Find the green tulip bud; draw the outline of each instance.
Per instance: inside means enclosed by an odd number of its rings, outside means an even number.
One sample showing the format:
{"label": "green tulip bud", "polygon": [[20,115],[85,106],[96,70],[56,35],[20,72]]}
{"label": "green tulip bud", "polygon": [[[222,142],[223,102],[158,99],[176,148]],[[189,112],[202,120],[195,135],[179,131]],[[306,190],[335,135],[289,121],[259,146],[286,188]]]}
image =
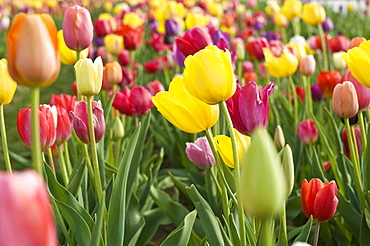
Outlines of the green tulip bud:
{"label": "green tulip bud", "polygon": [[279,126],[281,125],[278,125],[275,130],[274,141],[276,147],[279,152],[285,145],[285,139],[284,134],[281,127]]}
{"label": "green tulip bud", "polygon": [[112,139],[116,141],[122,138],[123,138],[125,133],[123,124],[119,117],[116,117],[113,122],[112,133]]}
{"label": "green tulip bud", "polygon": [[286,198],[288,198],[293,188],[294,184],[294,164],[292,151],[289,145],[286,145],[279,153],[280,158],[282,166],[283,171],[285,176],[286,184],[287,191]]}

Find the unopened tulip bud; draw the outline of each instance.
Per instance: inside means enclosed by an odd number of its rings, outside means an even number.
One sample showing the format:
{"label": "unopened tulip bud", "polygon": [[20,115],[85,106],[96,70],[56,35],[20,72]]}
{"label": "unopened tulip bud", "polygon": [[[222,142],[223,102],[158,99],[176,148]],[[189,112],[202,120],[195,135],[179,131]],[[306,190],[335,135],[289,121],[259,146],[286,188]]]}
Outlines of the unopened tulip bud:
{"label": "unopened tulip bud", "polygon": [[127,49],[123,49],[117,57],[119,63],[123,66],[127,66],[130,62],[130,55],[128,50]]}
{"label": "unopened tulip bud", "polygon": [[357,94],[354,86],[352,82],[348,81],[346,81],[341,84],[337,84],[335,87],[333,92],[332,103],[333,110],[336,115],[342,118],[350,118],[356,115],[358,111],[359,106],[358,103]]}
{"label": "unopened tulip bud", "polygon": [[334,28],[334,24],[330,17],[326,17],[323,23],[321,24],[323,28],[324,32],[329,32],[333,30]]}
{"label": "unopened tulip bud", "polygon": [[103,68],[103,64],[100,56],[95,59],[94,64],[90,58],[80,59],[75,65],[76,78],[77,84],[77,89],[79,94],[84,96],[88,96],[97,95],[100,91],[102,86]]}
{"label": "unopened tulip bud", "polygon": [[298,125],[297,131],[299,139],[300,139],[303,144],[310,144],[316,142],[318,138],[318,130],[315,124],[312,119],[307,119],[307,120],[300,122]]}
{"label": "unopened tulip bud", "polygon": [[338,70],[343,70],[345,69],[347,65],[345,61],[343,60],[342,56],[342,52],[340,51],[341,52],[337,52],[333,53],[333,60],[332,58],[333,62],[334,68]]}
{"label": "unopened tulip bud", "polygon": [[302,57],[300,61],[299,70],[302,75],[306,76],[310,76],[314,74],[316,67],[316,63],[315,59],[313,55],[309,55]]}
{"label": "unopened tulip bud", "polygon": [[240,184],[237,184],[239,189],[238,192],[241,196],[245,211],[250,215],[258,219],[263,219],[270,218],[276,214],[281,208],[285,200],[287,192],[286,181],[282,178],[284,175],[281,165],[280,159],[278,158],[276,149],[272,141],[267,132],[263,129],[256,129],[252,135],[252,141],[246,154],[242,159],[241,178]]}
{"label": "unopened tulip bud", "polygon": [[252,62],[250,61],[244,61],[242,64],[242,69],[244,73],[247,72],[254,72],[254,66]]}
{"label": "unopened tulip bud", "polygon": [[119,84],[122,80],[123,75],[122,74],[122,70],[120,65],[117,61],[113,61],[115,62],[106,63],[104,69],[103,75],[106,80],[106,82],[112,85],[116,85]]}
{"label": "unopened tulip bud", "polygon": [[285,139],[284,134],[280,125],[278,125],[275,130],[274,141],[276,147],[279,152],[285,145]]}
{"label": "unopened tulip bud", "polygon": [[289,145],[286,145],[279,153],[279,154],[281,161],[282,167],[287,185],[287,190],[286,198],[288,198],[293,188],[294,184],[294,164],[292,151]]}
{"label": "unopened tulip bud", "polygon": [[193,143],[186,143],[186,149],[185,151],[188,157],[194,164],[200,168],[204,169],[212,167],[216,162],[210,146],[208,141],[206,137],[200,137]]}
{"label": "unopened tulip bud", "polygon": [[117,141],[124,137],[125,132],[123,124],[119,117],[116,117],[113,122],[112,131],[112,137],[114,141]]}
{"label": "unopened tulip bud", "polygon": [[233,44],[234,48],[237,52],[237,59],[240,60],[244,60],[245,56],[245,47],[243,39],[239,38],[235,38],[233,41]]}

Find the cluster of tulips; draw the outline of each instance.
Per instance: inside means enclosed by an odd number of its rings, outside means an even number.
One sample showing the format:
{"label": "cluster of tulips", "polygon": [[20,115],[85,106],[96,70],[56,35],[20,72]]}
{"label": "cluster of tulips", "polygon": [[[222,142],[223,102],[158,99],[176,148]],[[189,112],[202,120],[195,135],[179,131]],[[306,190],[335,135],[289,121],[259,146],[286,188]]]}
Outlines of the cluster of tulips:
{"label": "cluster of tulips", "polygon": [[[160,245],[280,245],[318,245],[320,240],[327,245],[367,245],[370,239],[369,207],[370,173],[369,163],[370,81],[370,42],[363,37],[332,36],[334,25],[323,5],[295,0],[273,1],[258,4],[255,0],[242,1],[190,0],[135,0],[120,2],[91,2],[95,7],[87,8],[89,4],[46,1],[2,3],[0,27],[7,30],[6,57],[0,61],[0,128],[5,171],[0,171],[0,245],[152,245],[162,225],[171,225],[174,229],[161,240]],[[16,124],[20,139],[32,152],[31,158],[26,158],[14,149],[8,148],[4,106],[10,104],[18,87],[28,88],[31,96],[30,107],[19,109]],[[74,95],[52,93],[49,103],[40,105],[40,92],[56,80],[73,89]],[[60,71],[73,65],[72,81],[59,77]],[[24,166],[28,170],[14,171],[14,162]],[[59,29],[51,16],[62,19]]]}

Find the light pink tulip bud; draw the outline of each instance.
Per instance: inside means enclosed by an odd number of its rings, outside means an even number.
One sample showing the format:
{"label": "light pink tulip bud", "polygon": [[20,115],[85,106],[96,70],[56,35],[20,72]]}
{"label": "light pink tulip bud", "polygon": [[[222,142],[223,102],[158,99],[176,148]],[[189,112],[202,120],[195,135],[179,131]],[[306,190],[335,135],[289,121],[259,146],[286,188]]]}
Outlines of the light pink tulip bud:
{"label": "light pink tulip bud", "polygon": [[62,26],[64,35],[64,39],[67,47],[73,50],[80,51],[88,47],[91,43],[93,39],[93,25],[90,13],[86,8],[76,5],[69,8],[65,12]]}
{"label": "light pink tulip bud", "polygon": [[57,246],[57,237],[56,228],[48,193],[46,186],[42,178],[33,170],[25,170],[25,171],[9,173],[0,171],[0,245],[14,246],[16,245]]}
{"label": "light pink tulip bud", "polygon": [[350,118],[356,115],[358,111],[359,107],[357,95],[355,87],[352,82],[348,81],[346,81],[341,84],[337,84],[335,87],[333,92],[332,103],[333,110],[336,115],[342,118]]}
{"label": "light pink tulip bud", "polygon": [[310,144],[316,142],[316,141],[318,138],[318,130],[315,124],[310,118],[299,123],[298,126],[297,130],[298,136],[302,143],[305,144]]}
{"label": "light pink tulip bud", "polygon": [[314,56],[312,55],[308,55],[306,56],[301,58],[300,64],[299,66],[299,70],[301,74],[306,76],[310,76],[315,73],[316,63]]}

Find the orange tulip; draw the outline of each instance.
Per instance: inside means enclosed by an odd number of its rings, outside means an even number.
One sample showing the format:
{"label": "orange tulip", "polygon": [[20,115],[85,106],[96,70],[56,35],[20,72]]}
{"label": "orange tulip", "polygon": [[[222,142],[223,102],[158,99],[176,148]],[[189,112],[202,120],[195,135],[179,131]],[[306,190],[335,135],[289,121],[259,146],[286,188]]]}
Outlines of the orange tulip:
{"label": "orange tulip", "polygon": [[48,14],[30,14],[20,13],[14,18],[7,35],[7,56],[9,73],[14,80],[20,85],[31,87],[45,87],[54,82],[58,75],[60,70],[60,57],[58,48],[57,29],[53,20]]}

